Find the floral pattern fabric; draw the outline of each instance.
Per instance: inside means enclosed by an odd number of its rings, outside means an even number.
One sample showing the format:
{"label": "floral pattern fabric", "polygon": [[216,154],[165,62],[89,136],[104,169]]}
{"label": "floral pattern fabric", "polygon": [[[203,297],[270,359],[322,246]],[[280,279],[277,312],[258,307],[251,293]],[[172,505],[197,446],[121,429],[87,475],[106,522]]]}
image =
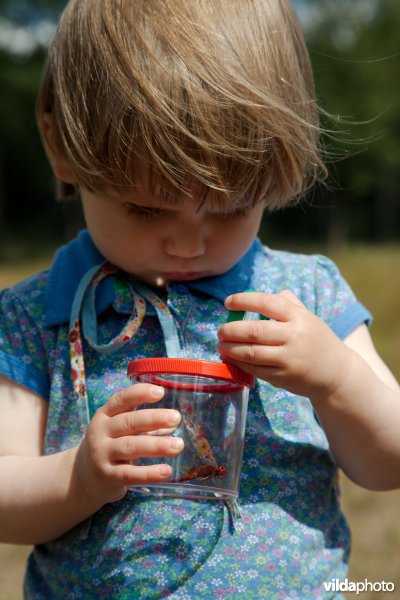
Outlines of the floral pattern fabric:
{"label": "floral pattern fabric", "polygon": [[[219,598],[252,599],[302,599],[336,597],[326,592],[323,583],[345,578],[350,542],[348,527],[340,509],[337,470],[324,433],[314,415],[310,401],[258,380],[250,396],[239,498],[242,519],[234,519],[223,502],[146,497],[130,490],[122,501],[106,505],[89,519],[54,542],[36,546],[29,559],[25,584],[25,597],[36,600],[81,599],[166,599],[183,600]],[[262,247],[258,241],[230,273],[206,281],[169,285],[167,305],[174,318],[182,348],[191,358],[217,360],[216,333],[228,315],[222,303],[226,295],[252,287],[261,291],[291,290],[342,338],[371,316],[357,300],[333,263],[324,257],[277,252]],[[61,274],[59,259],[51,269],[0,293],[0,373],[48,400],[49,410],[44,453],[54,453],[79,443],[82,436],[70,365],[68,320],[62,316],[68,307],[60,306],[58,322],[49,323],[49,306],[58,298],[70,308],[71,300],[52,284]],[[100,354],[83,339],[87,391],[91,414],[116,392],[129,384],[126,374],[128,361],[138,358],[165,355],[165,345],[156,313],[146,301],[146,313],[134,336],[124,347],[112,354]],[[105,343],[120,333],[135,303],[126,286],[113,277],[112,286],[99,288],[98,343]],[[67,268],[81,276],[95,264],[98,257],[87,232],[63,250],[64,275]],[[78,244],[88,250],[76,261]]]}

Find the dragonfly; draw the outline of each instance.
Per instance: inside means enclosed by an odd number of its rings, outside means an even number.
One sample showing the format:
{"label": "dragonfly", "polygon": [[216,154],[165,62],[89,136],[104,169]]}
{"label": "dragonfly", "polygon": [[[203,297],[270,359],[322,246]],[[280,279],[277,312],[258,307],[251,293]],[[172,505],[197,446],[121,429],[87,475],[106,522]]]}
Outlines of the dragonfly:
{"label": "dragonfly", "polygon": [[[193,480],[205,481],[214,477],[222,478],[226,475],[227,471],[226,467],[218,464],[213,454],[210,444],[200,423],[197,421],[193,406],[187,399],[179,398],[179,405],[185,427],[200,459],[210,462],[212,464],[204,464],[199,467],[193,467],[184,475],[176,479],[170,479],[169,482],[173,483],[194,481]],[[237,501],[234,497],[223,500],[235,518],[241,518],[241,512]],[[218,492],[214,492],[215,496],[219,496]]]}
{"label": "dragonfly", "polygon": [[185,482],[189,481],[196,480],[204,481],[214,477],[222,478],[226,474],[227,470],[225,466],[219,466],[207,465],[205,464],[198,467],[194,467],[190,468],[188,472],[179,478],[175,479],[171,479],[168,481],[174,483],[181,482]]}

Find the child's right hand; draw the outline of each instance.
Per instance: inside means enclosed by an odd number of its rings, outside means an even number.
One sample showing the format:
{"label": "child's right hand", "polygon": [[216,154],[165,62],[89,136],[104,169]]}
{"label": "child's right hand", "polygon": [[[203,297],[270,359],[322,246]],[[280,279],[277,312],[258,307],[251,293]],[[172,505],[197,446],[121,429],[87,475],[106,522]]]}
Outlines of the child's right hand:
{"label": "child's right hand", "polygon": [[148,466],[140,466],[133,464],[141,457],[168,457],[177,455],[183,450],[183,441],[179,438],[168,435],[154,435],[162,429],[164,433],[174,431],[182,418],[177,410],[152,408],[133,411],[134,407],[147,403],[157,403],[164,395],[163,388],[149,384],[139,383],[131,386],[112,396],[109,401],[96,412],[89,425],[86,433],[77,450],[75,465],[77,479],[85,494],[96,503],[101,502],[106,503],[121,499],[126,493],[129,486],[164,481],[171,476],[172,470],[170,466],[162,463]]}

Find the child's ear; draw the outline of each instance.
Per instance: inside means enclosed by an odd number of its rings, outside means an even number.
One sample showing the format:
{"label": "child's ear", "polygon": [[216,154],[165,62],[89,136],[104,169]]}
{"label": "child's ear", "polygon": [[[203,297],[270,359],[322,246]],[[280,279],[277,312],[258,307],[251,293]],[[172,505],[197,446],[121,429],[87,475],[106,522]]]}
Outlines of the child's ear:
{"label": "child's ear", "polygon": [[43,140],[46,154],[51,165],[53,171],[58,180],[67,184],[76,185],[78,182],[74,173],[65,159],[62,158],[56,150],[56,146],[54,138],[54,133],[53,122],[51,113],[45,113],[43,117],[41,126]]}

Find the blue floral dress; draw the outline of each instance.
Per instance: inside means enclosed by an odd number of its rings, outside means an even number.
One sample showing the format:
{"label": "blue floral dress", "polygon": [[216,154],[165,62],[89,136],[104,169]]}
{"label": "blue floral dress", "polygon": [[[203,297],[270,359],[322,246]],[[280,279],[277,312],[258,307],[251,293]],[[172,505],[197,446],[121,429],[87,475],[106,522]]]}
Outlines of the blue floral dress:
{"label": "blue floral dress", "polygon": [[[239,497],[242,518],[236,520],[223,502],[148,497],[129,491],[123,500],[105,505],[87,521],[52,542],[36,546],[29,558],[25,582],[25,597],[37,600],[82,599],[160,599],[188,600],[217,598],[270,599],[306,599],[336,597],[323,584],[346,575],[350,538],[347,524],[340,510],[336,466],[323,431],[316,418],[310,401],[258,380],[250,395]],[[80,423],[71,374],[68,331],[72,302],[79,283],[87,271],[103,261],[86,230],[76,239],[59,250],[49,271],[43,272],[0,294],[0,373],[49,401],[49,409],[44,451],[47,455],[72,447],[81,441]],[[222,303],[228,294],[251,288],[270,293],[289,288],[342,339],[370,317],[329,259],[270,250],[256,240],[242,259],[230,271],[218,277],[169,285],[167,304],[175,323],[184,356],[217,361],[216,334],[228,315]],[[100,354],[83,339],[87,388],[91,414],[117,391],[130,384],[125,373],[130,359],[165,355],[165,343],[156,310],[146,301],[146,313],[136,334],[124,347],[111,354]],[[99,285],[96,304],[99,343],[118,335],[134,306],[130,288],[111,276]]]}

